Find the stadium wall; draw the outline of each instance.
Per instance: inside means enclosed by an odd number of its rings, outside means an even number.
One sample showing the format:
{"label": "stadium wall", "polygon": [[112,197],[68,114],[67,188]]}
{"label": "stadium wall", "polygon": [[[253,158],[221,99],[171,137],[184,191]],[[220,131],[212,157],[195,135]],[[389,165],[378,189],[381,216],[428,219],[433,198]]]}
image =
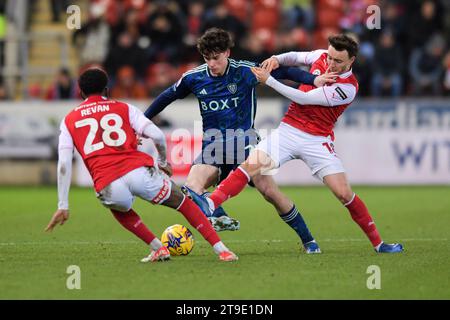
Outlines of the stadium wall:
{"label": "stadium wall", "polygon": [[[335,131],[335,150],[343,162],[351,182],[355,184],[374,185],[450,185],[450,99],[405,99],[399,100],[359,99],[340,118]],[[51,184],[56,182],[55,167],[57,156],[57,140],[59,123],[66,113],[78,103],[77,101],[53,102],[33,101],[31,102],[0,103],[0,184]],[[201,125],[197,102],[190,99],[176,102],[161,114],[173,125],[165,131],[168,139],[169,157],[174,167],[174,179],[178,182],[184,181],[191,163],[201,148]],[[281,99],[259,99],[256,125],[263,137],[277,126],[289,102]],[[276,171],[275,178],[280,185],[305,185],[318,184],[302,161],[295,159]],[[74,179],[75,184],[86,186],[92,182],[81,160],[76,156]],[[154,152],[153,144],[146,140],[141,148],[149,152]],[[144,101],[133,101],[143,111],[148,103]]]}

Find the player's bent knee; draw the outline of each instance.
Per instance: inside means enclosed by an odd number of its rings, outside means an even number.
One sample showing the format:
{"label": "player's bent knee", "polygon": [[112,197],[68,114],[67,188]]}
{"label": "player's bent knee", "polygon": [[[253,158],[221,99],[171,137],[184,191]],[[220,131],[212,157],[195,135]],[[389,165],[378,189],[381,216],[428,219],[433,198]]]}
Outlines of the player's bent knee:
{"label": "player's bent knee", "polygon": [[345,189],[341,189],[343,190],[338,190],[335,194],[339,201],[343,204],[350,202],[353,197],[353,193],[351,190]]}

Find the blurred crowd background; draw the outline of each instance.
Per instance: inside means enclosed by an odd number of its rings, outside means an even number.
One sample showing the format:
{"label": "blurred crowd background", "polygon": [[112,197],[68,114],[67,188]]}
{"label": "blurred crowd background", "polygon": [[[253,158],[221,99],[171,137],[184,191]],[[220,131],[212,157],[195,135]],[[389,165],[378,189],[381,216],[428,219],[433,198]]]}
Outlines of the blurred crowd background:
{"label": "blurred crowd background", "polygon": [[[75,78],[88,66],[99,65],[104,67],[111,77],[111,95],[115,98],[151,99],[174,82],[186,71],[204,62],[195,47],[197,38],[209,27],[221,27],[231,32],[236,40],[232,54],[233,58],[260,62],[274,54],[290,51],[306,51],[327,47],[327,36],[341,32],[352,33],[360,41],[360,53],[353,69],[360,83],[360,97],[450,96],[450,0],[444,0],[265,0],[86,0],[82,1],[50,0],[0,0],[0,100],[38,99],[42,100],[71,99],[79,97]],[[81,8],[81,24],[79,29],[69,30],[66,23],[69,16],[65,9],[73,3]],[[381,29],[367,29],[366,22],[373,12],[367,14],[366,10],[369,5],[379,5],[381,17]],[[277,95],[271,89],[260,94]]]}

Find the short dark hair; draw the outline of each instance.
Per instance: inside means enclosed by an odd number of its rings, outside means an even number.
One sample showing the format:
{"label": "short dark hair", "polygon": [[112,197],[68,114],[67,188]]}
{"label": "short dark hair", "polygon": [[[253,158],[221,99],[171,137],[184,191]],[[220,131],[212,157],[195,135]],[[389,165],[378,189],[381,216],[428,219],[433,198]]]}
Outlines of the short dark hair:
{"label": "short dark hair", "polygon": [[234,46],[234,42],[232,36],[228,31],[218,28],[210,28],[198,39],[197,44],[197,48],[200,53],[204,56],[208,56],[214,53],[221,53],[226,51]]}
{"label": "short dark hair", "polygon": [[354,39],[347,35],[343,34],[338,34],[340,35],[335,35],[328,37],[328,42],[329,40],[330,45],[338,51],[341,51],[346,50],[350,58],[352,57],[356,57],[358,53],[359,48],[358,44]]}
{"label": "short dark hair", "polygon": [[108,82],[108,76],[106,72],[98,68],[90,68],[81,74],[78,80],[78,84],[81,91],[86,97],[93,94],[102,94],[107,86]]}

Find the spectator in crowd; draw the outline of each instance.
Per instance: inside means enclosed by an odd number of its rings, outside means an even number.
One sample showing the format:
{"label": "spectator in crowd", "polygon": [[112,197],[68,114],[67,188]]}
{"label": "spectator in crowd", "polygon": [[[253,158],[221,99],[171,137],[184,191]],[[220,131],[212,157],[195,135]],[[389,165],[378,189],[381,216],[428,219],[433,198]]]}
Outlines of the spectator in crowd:
{"label": "spectator in crowd", "polygon": [[442,63],[445,51],[445,41],[440,34],[435,34],[426,44],[424,48],[416,48],[411,55],[409,66],[409,70],[411,78],[412,91],[413,95],[430,94],[430,88],[433,95],[438,95],[442,93],[441,78],[444,70]]}
{"label": "spectator in crowd", "polygon": [[120,18],[119,22],[111,26],[110,48],[112,48],[116,45],[119,40],[120,35],[124,33],[128,33],[133,39],[139,39],[139,38],[143,32],[142,27],[139,22],[139,15],[136,9],[131,9],[124,13],[123,17]]}
{"label": "spectator in crowd", "polygon": [[194,60],[198,60],[198,53],[196,47],[196,39],[200,36],[201,32],[202,21],[204,20],[205,11],[205,7],[202,1],[195,1],[194,2],[190,2],[187,8],[186,29],[187,30],[183,40],[186,47],[186,58],[190,61]]}
{"label": "spectator in crowd", "polygon": [[264,41],[259,34],[254,35],[247,35],[242,42],[242,46],[236,49],[233,55],[236,59],[241,60],[246,60],[254,62],[261,62],[270,57],[271,53],[265,49]]}
{"label": "spectator in crowd", "polygon": [[410,34],[410,30],[408,27],[408,21],[404,11],[405,11],[405,2],[394,0],[389,0],[382,3],[380,14],[381,16],[381,29],[368,30],[367,28],[364,28],[365,34],[369,36],[372,35],[370,39],[374,45],[378,42],[378,39],[385,30],[389,30],[392,34],[395,40],[396,46],[400,46],[400,50],[404,51],[408,50],[408,45],[407,45]]}
{"label": "spectator in crowd", "polygon": [[146,23],[145,33],[150,39],[149,60],[155,62],[170,62],[175,63],[179,62],[183,48],[183,40],[185,32],[182,21],[180,21],[180,13],[174,10],[179,10],[177,6],[169,6],[169,2],[160,0],[155,3],[156,7],[153,13],[150,14]]}
{"label": "spectator in crowd", "polygon": [[187,33],[185,37],[185,43],[190,46],[194,46],[195,48],[197,38],[201,35],[201,26],[204,16],[205,7],[203,3],[199,1],[195,1],[190,3],[188,7],[187,24]]}
{"label": "spectator in crowd", "polygon": [[58,73],[56,77],[55,83],[47,90],[46,97],[47,100],[58,100],[75,99],[79,97],[78,92],[78,88],[76,82],[76,80],[71,77],[70,71],[66,68],[61,68]]}
{"label": "spectator in crowd", "polygon": [[140,81],[136,79],[135,72],[132,66],[125,65],[120,67],[117,73],[116,77],[116,81],[114,85],[111,90],[111,97],[115,99],[121,99],[125,98],[132,99],[143,99],[147,98],[146,91],[144,85]]}
{"label": "spectator in crowd", "polygon": [[104,63],[105,68],[108,74],[113,75],[112,79],[114,79],[114,75],[116,75],[120,67],[127,65],[130,66],[134,69],[134,73],[138,75],[141,79],[144,77],[145,73],[146,66],[148,65],[148,61],[146,58],[145,50],[139,47],[136,41],[131,34],[126,31],[119,35],[117,44],[110,50],[106,59]]}
{"label": "spectator in crowd", "polygon": [[51,4],[52,17],[52,21],[56,23],[59,22],[60,22],[60,17],[61,13],[65,13],[67,9],[67,8],[70,4],[70,1],[66,0],[50,0]]}
{"label": "spectator in crowd", "polygon": [[420,9],[416,11],[416,14],[413,14],[411,18],[410,24],[414,26],[413,32],[409,32],[410,42],[410,49],[413,50],[416,48],[421,47],[426,43],[430,36],[438,32],[442,29],[442,19],[441,14],[438,9],[438,2],[430,0],[427,0],[422,2]]}
{"label": "spectator in crowd", "polygon": [[[353,72],[358,80],[359,86],[358,95],[362,97],[366,97],[370,95],[370,88],[373,77],[373,55],[370,50],[363,50],[364,46],[360,45],[360,52],[357,57],[354,63],[352,68]],[[370,48],[369,46],[365,48]]]}
{"label": "spectator in crowd", "polygon": [[375,56],[373,62],[373,75],[371,88],[372,90],[372,95],[379,97],[385,92],[389,92],[389,95],[393,97],[398,97],[402,92],[402,67],[403,57],[399,47],[395,45],[395,41],[393,35],[390,31],[385,31],[380,37],[375,49]]}
{"label": "spectator in crowd", "polygon": [[286,24],[286,28],[289,29],[294,28],[300,26],[304,28],[309,31],[312,31],[314,27],[314,12],[312,2],[311,0],[282,0],[283,9],[284,23]]}
{"label": "spectator in crowd", "polygon": [[202,27],[202,34],[208,29],[214,27],[215,27],[229,31],[232,35],[234,39],[235,43],[239,45],[241,41],[246,35],[247,29],[245,25],[237,18],[230,14],[225,4],[220,2],[215,8],[211,16],[207,17],[205,22]]}
{"label": "spectator in crowd", "polygon": [[73,42],[80,52],[80,61],[82,65],[85,65],[93,63],[102,63],[106,58],[109,48],[110,28],[104,19],[105,7],[104,3],[93,3],[90,8],[90,16],[88,22],[78,30],[75,31],[73,35]]}

